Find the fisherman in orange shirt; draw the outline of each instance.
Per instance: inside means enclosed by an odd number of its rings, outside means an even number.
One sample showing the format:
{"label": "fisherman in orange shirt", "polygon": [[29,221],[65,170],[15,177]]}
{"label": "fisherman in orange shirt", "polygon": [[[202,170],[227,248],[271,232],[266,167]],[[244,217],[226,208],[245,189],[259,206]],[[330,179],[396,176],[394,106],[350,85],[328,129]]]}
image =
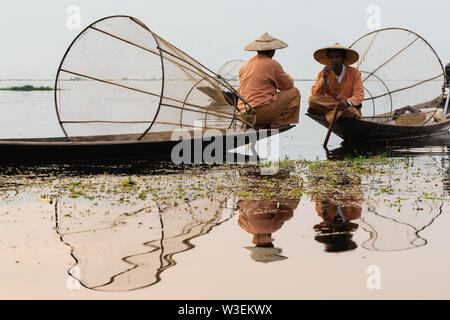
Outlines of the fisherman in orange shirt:
{"label": "fisherman in orange shirt", "polygon": [[311,95],[308,100],[309,106],[308,113],[325,114],[327,120],[330,124],[333,118],[334,110],[338,108],[337,118],[341,117],[356,118],[362,118],[361,108],[364,97],[364,89],[360,71],[350,66],[359,60],[359,53],[337,43],[331,46],[317,50],[314,54],[314,59],[325,66],[318,75],[315,84],[312,88]]}
{"label": "fisherman in orange shirt", "polygon": [[[258,51],[257,55],[245,63],[239,72],[239,77],[240,83],[238,91],[243,98],[255,109],[256,117],[255,129],[266,128],[280,128],[294,123],[298,123],[300,106],[300,92],[294,85],[292,77],[284,71],[280,63],[273,59],[276,50],[287,47],[286,43],[271,36],[266,33],[244,48],[248,51]],[[238,106],[241,111],[245,109],[245,105],[241,100]]]}

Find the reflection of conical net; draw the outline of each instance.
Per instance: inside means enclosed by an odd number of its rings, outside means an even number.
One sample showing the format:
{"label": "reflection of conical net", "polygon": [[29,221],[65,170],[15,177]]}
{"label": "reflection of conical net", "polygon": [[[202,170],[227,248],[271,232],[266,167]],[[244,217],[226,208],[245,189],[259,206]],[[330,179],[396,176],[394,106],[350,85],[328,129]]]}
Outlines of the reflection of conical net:
{"label": "reflection of conical net", "polygon": [[233,215],[233,210],[223,207],[224,203],[216,200],[200,199],[161,212],[156,205],[140,209],[132,213],[126,213],[119,209],[103,209],[97,205],[92,205],[85,203],[57,203],[56,221],[58,232],[62,241],[71,247],[71,253],[77,264],[68,271],[74,277],[86,288],[103,291],[129,291],[151,286],[161,281],[161,273],[177,264],[173,255],[195,248],[190,240],[209,233],[213,228],[230,219]]}
{"label": "reflection of conical net", "polygon": [[388,28],[372,32],[359,39],[350,46],[360,54],[360,59],[355,66],[361,71],[365,90],[365,100],[362,114],[370,118],[375,115],[384,114],[389,119],[393,110],[401,107],[422,105],[428,108],[436,108],[442,101],[444,89],[444,71],[441,61],[432,47],[420,36],[409,30],[397,28]]}
{"label": "reflection of conical net", "polygon": [[420,247],[425,245],[429,242],[419,234],[430,226],[443,212],[442,205],[437,208],[433,208],[427,213],[422,212],[421,214],[410,212],[405,213],[401,215],[397,212],[390,215],[385,215],[377,213],[366,213],[362,219],[362,228],[370,233],[370,238],[362,244],[365,249],[376,251],[401,251]]}
{"label": "reflection of conical net", "polygon": [[[55,86],[55,98],[58,120],[67,138],[78,136],[96,136],[126,134],[131,135],[120,139],[151,139],[152,134],[171,131],[178,128],[187,129],[201,125],[206,128],[241,128],[243,124],[238,110],[227,97],[231,94],[239,96],[230,84],[186,54],[152,32],[141,22],[134,18],[125,16],[114,16],[97,21],[85,29],[72,43],[62,61],[58,73]],[[249,105],[248,110],[253,111]]]}

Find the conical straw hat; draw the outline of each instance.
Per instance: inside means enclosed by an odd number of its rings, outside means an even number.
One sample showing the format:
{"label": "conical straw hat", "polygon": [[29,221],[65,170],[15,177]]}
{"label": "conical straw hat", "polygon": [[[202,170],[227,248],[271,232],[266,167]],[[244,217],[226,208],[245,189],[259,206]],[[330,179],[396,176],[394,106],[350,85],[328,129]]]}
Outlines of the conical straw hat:
{"label": "conical straw hat", "polygon": [[244,247],[247,249],[251,251],[251,258],[256,261],[265,263],[285,260],[288,258],[282,255],[281,254],[282,250],[278,248],[272,247]]}
{"label": "conical straw hat", "polygon": [[329,64],[328,58],[327,55],[327,50],[333,49],[346,50],[347,52],[346,59],[345,57],[344,63],[345,65],[349,65],[353,64],[359,60],[359,55],[356,51],[346,47],[338,43],[336,43],[332,45],[324,48],[322,48],[314,52],[314,56],[315,60],[322,64],[326,65]]}
{"label": "conical straw hat", "polygon": [[288,46],[288,44],[280,40],[275,38],[267,33],[265,33],[262,35],[257,39],[245,47],[244,50],[249,51],[260,51],[273,50],[280,49],[284,48]]}

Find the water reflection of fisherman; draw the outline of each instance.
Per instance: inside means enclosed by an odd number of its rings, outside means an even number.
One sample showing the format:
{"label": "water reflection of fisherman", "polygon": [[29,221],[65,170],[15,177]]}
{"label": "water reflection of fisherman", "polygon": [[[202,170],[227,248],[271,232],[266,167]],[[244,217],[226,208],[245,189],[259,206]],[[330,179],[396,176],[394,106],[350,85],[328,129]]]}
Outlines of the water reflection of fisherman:
{"label": "water reflection of fisherman", "polygon": [[313,200],[315,203],[315,209],[317,213],[323,220],[321,223],[315,225],[314,228],[317,232],[315,240],[321,243],[325,244],[325,251],[330,252],[335,252],[348,251],[357,248],[357,244],[352,240],[353,232],[358,228],[358,224],[350,222],[361,217],[363,196],[360,192],[357,196],[353,195],[347,195],[338,200],[331,198],[313,196]]}
{"label": "water reflection of fisherman", "polygon": [[245,247],[251,251],[251,258],[259,262],[269,262],[287,259],[287,257],[281,255],[282,249],[274,247],[272,234],[278,230],[283,226],[284,222],[292,218],[293,212],[297,207],[299,200],[291,199],[282,199],[280,200],[242,200],[239,204],[239,209],[240,213],[238,223],[241,228],[253,235],[253,239],[254,247]]}

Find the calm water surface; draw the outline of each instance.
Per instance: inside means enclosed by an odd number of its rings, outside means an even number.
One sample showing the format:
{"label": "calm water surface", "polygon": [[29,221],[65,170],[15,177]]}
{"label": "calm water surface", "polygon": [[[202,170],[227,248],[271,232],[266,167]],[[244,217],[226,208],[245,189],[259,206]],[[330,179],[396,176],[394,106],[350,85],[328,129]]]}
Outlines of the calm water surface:
{"label": "calm water surface", "polygon": [[[163,163],[154,164],[143,161],[119,164],[63,165],[29,168],[22,166],[1,167],[0,234],[1,282],[0,298],[81,298],[208,299],[425,298],[450,298],[450,282],[448,275],[450,264],[450,235],[447,228],[450,224],[450,143],[445,146],[394,149],[392,155],[407,165],[400,164],[386,175],[360,174],[358,196],[327,199],[306,195],[297,198],[242,200],[244,174],[241,167],[206,167],[184,170]],[[6,111],[0,121],[0,138],[62,136],[54,112],[51,92],[12,93],[0,91],[0,107]],[[305,116],[305,101],[302,100],[301,122],[296,128],[280,136],[281,158],[314,160],[327,158],[321,146],[326,130]],[[333,156],[339,157],[340,139],[332,135],[330,146]],[[379,271],[379,289],[373,289],[373,270]],[[299,83],[305,100],[311,83]],[[138,183],[128,187],[128,176]],[[118,186],[126,192],[118,193],[113,190]]]}

